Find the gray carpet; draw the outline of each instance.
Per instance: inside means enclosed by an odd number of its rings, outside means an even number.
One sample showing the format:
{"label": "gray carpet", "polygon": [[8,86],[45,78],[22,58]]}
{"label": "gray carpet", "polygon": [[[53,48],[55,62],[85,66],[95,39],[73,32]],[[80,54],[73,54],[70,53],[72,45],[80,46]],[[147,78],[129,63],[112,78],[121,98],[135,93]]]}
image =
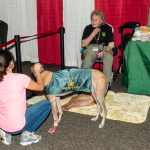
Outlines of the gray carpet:
{"label": "gray carpet", "polygon": [[[52,117],[51,113],[48,118],[37,131],[36,133],[41,135],[43,137],[39,143],[33,144],[29,146],[21,146],[19,143],[19,136],[14,136],[11,145],[7,146],[1,143],[0,144],[0,149],[3,150],[21,150],[19,149],[26,150],[67,150],[150,150],[150,111],[149,111],[147,119],[144,123],[140,124],[134,124],[117,121],[109,120],[107,118],[106,122],[105,127],[101,129],[97,128],[101,120],[100,117],[98,121],[94,122],[91,121],[89,116],[68,112],[64,113],[63,118],[60,124],[58,131],[53,135],[51,135],[47,132],[52,123]],[[112,90],[116,92],[127,92],[126,88],[122,86],[121,81],[121,75],[119,75],[112,85]],[[26,63],[28,64],[24,64],[23,72],[28,74],[29,72],[28,66],[31,64]],[[52,65],[48,68],[54,71],[60,68],[56,66],[52,66]]]}

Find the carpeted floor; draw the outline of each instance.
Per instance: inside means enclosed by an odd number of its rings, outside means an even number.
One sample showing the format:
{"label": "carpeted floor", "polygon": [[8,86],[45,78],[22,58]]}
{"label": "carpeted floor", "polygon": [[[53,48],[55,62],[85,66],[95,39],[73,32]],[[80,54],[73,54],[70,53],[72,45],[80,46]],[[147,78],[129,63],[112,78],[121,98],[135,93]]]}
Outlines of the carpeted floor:
{"label": "carpeted floor", "polygon": [[[124,93],[118,92],[120,93],[116,93],[112,91],[108,91],[106,96],[105,98],[105,102],[107,110],[107,119],[116,120],[132,123],[142,123],[146,120],[148,112],[150,105],[150,97],[148,96],[134,94]],[[72,112],[86,115],[95,116],[96,116],[97,112],[97,108],[96,104],[91,106],[79,107],[73,108],[68,111]],[[28,99],[27,104],[29,105],[33,105],[41,100],[46,98],[46,96],[44,95],[38,95]],[[70,101],[71,99],[77,95],[78,94],[71,94],[71,95],[61,98],[61,105],[63,105]]]}
{"label": "carpeted floor", "polygon": [[[98,121],[94,122],[91,121],[91,116],[84,115],[75,113],[69,112],[64,113],[63,118],[59,127],[58,131],[54,135],[50,135],[47,131],[52,123],[52,116],[50,115],[47,119],[37,131],[42,137],[41,141],[39,143],[24,147],[19,144],[19,136],[13,137],[12,144],[8,146],[4,145],[5,144],[0,143],[0,149],[3,150],[21,150],[19,149],[26,150],[67,150],[150,150],[150,110],[147,117],[146,122],[139,124],[135,124],[119,121],[111,120],[107,119],[106,121],[105,128],[99,129],[98,127],[101,117]],[[127,92],[126,88],[122,86],[121,81],[121,75],[119,75],[112,85],[112,91],[117,92]],[[23,63],[23,73],[29,74],[29,69],[30,63]],[[60,67],[52,65],[48,66],[49,65],[45,66],[53,71],[60,69],[58,68]],[[31,94],[27,93],[27,96]]]}

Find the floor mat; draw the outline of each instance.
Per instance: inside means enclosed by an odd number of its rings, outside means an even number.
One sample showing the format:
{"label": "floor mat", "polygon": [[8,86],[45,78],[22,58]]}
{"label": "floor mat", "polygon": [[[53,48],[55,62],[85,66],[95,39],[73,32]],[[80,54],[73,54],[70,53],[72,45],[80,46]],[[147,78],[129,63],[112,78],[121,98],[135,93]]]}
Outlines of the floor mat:
{"label": "floor mat", "polygon": [[[105,99],[105,101],[108,113],[107,115],[107,119],[117,120],[122,121],[133,123],[143,123],[146,119],[150,104],[150,97],[148,96],[132,94],[124,93],[116,93],[112,91],[109,91]],[[73,108],[68,111],[72,112],[79,113],[87,115],[95,116],[97,111],[96,105],[92,105],[94,106],[88,106],[80,108]],[[28,100],[26,104],[31,105],[39,101],[44,98],[46,97],[44,96],[37,96]],[[72,97],[72,96],[66,98],[61,100],[61,103],[62,105],[68,102]]]}

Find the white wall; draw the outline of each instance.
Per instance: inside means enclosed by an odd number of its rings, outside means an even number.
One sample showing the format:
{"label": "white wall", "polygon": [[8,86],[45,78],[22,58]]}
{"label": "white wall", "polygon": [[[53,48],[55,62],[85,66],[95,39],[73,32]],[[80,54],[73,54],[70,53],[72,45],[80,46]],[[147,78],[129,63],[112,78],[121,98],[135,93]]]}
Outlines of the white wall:
{"label": "white wall", "polygon": [[[0,0],[0,19],[7,23],[8,25],[8,36],[7,40],[10,40],[14,38],[14,35],[18,35],[23,36],[35,34],[37,33],[37,25],[36,6],[36,0]],[[24,43],[21,44],[21,51],[22,61],[26,61],[37,62],[38,60],[38,55],[37,40],[32,40],[34,41],[31,41]],[[15,48],[11,49],[15,57]]]}
{"label": "white wall", "polygon": [[76,66],[80,67],[81,63],[80,51],[81,45],[81,39],[83,31],[86,25],[88,25],[90,22],[90,16],[91,12],[94,8],[94,0],[63,0],[63,13],[64,19],[65,35],[65,66]]}

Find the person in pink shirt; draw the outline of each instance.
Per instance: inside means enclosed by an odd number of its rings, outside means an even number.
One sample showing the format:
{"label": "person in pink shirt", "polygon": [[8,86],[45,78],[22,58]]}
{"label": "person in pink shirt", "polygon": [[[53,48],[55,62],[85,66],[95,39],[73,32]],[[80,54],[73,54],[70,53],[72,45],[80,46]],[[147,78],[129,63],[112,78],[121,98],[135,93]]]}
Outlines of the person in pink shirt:
{"label": "person in pink shirt", "polygon": [[7,145],[11,144],[11,139],[12,135],[19,134],[21,134],[20,139],[20,144],[23,145],[28,145],[32,143],[36,143],[41,139],[41,135],[36,135],[34,132],[43,122],[47,117],[49,114],[51,110],[51,106],[49,101],[47,100],[43,100],[29,107],[26,106],[26,89],[38,91],[43,91],[44,86],[42,78],[40,74],[41,66],[41,64],[35,64],[33,68],[34,71],[37,77],[37,82],[33,81],[31,78],[24,74],[14,73],[13,72],[14,66],[14,62],[13,55],[7,50],[1,50],[0,53],[0,138],[3,143]]}

